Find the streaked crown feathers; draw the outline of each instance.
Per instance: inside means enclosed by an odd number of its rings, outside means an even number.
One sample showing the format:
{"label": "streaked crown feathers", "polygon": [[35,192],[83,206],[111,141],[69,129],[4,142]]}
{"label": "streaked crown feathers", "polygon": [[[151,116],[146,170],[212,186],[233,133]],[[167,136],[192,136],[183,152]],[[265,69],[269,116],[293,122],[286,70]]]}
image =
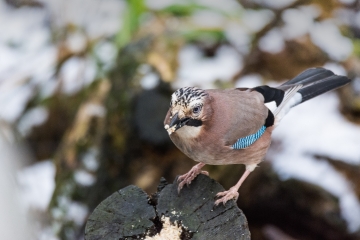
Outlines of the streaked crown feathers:
{"label": "streaked crown feathers", "polygon": [[172,95],[170,105],[174,107],[174,106],[179,105],[185,108],[187,108],[191,105],[202,103],[204,98],[208,95],[205,91],[199,88],[195,87],[184,87],[175,91]]}

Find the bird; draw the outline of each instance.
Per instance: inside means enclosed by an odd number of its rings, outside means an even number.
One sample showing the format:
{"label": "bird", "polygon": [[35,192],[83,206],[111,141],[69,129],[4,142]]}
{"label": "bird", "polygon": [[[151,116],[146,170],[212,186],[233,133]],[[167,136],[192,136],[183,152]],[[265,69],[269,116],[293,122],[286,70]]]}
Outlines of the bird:
{"label": "bird", "polygon": [[232,199],[237,200],[239,196],[238,190],[245,180],[264,159],[271,142],[271,136],[273,131],[290,109],[304,102],[322,94],[348,84],[351,80],[345,76],[335,75],[332,71],[320,67],[307,69],[294,78],[276,87],[272,87],[265,85],[249,88],[215,89],[202,89],[195,87],[184,87],[176,90],[171,96],[170,106],[164,121],[164,126],[174,144],[186,155],[198,163],[188,172],[177,178],[179,194],[185,184],[189,186],[198,174],[210,175],[207,171],[201,170],[206,164],[211,165],[245,164],[245,171],[237,183],[227,191],[217,193],[215,205],[223,204]]}

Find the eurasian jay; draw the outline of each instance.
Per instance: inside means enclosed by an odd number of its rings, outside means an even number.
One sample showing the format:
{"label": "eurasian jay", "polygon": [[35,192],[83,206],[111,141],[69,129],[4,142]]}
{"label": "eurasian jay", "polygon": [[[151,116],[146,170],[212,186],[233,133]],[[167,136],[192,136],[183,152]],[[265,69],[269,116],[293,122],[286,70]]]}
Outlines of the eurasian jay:
{"label": "eurasian jay", "polygon": [[174,144],[189,157],[198,162],[189,172],[178,177],[178,192],[182,189],[185,184],[189,185],[194,178],[200,173],[208,175],[208,172],[200,170],[207,164],[215,165],[236,164],[244,164],[246,169],[237,184],[226,191],[218,193],[215,205],[221,203],[225,204],[230,199],[237,199],[239,195],[238,191],[243,182],[264,158],[271,142],[271,133],[285,114],[293,107],[308,100],[328,91],[338,88],[350,82],[346,76],[339,76],[328,70],[321,68],[312,68],[303,72],[294,78],[277,87],[261,86],[253,88],[240,88],[220,90],[214,89],[205,90],[194,87],[187,87],[181,88],[174,92],[171,97],[170,107],[165,118],[164,124]]}

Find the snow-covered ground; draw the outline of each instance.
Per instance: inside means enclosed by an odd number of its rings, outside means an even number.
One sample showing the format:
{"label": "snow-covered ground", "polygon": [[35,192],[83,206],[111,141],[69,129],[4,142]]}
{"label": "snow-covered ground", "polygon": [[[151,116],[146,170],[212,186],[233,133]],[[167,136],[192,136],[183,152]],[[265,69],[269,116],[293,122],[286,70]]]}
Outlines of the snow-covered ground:
{"label": "snow-covered ground", "polygon": [[19,152],[16,145],[12,142],[7,141],[3,135],[4,131],[0,131],[0,147],[1,155],[0,160],[1,164],[0,171],[0,239],[9,239],[20,240],[29,238],[30,228],[29,216],[27,214],[27,209],[22,206],[20,200],[21,192],[14,177],[17,169],[17,165],[21,160],[22,156]]}
{"label": "snow-covered ground", "polygon": [[[61,81],[63,93],[72,94],[93,81],[96,76],[96,65],[92,56],[69,58],[60,70],[61,79],[54,79],[55,65],[58,56],[57,47],[52,41],[51,23],[58,29],[70,24],[78,25],[81,31],[72,32],[65,41],[71,51],[77,52],[83,49],[88,38],[111,37],[121,28],[121,15],[124,8],[124,1],[116,0],[52,0],[43,2],[45,7],[38,9],[26,8],[15,9],[6,5],[4,1],[0,1],[0,23],[0,32],[5,33],[0,35],[0,120],[12,123],[19,119],[18,126],[21,135],[27,135],[32,127],[43,123],[47,118],[47,110],[42,107],[31,109],[24,114],[25,105],[33,95],[35,89],[39,89],[42,97],[50,96]],[[349,230],[353,231],[360,228],[360,205],[350,183],[328,163],[314,158],[314,154],[322,155],[345,161],[352,164],[360,165],[360,126],[348,122],[338,111],[339,100],[336,94],[329,93],[294,108],[283,120],[274,133],[274,140],[281,144],[281,150],[270,149],[268,157],[273,163],[274,169],[282,179],[294,178],[313,183],[322,187],[339,198],[343,216],[348,223]],[[207,4],[225,11],[242,11],[243,19],[224,21],[224,17],[205,11],[198,12],[191,20],[206,27],[223,26],[227,37],[234,47],[223,46],[218,49],[214,58],[204,58],[197,47],[190,45],[184,47],[179,56],[180,66],[174,88],[195,85],[211,89],[215,80],[227,81],[243,67],[243,55],[248,52],[252,34],[271,21],[275,14],[270,10],[242,10],[234,0],[220,1],[197,0],[202,4]],[[15,174],[14,166],[6,163],[5,158],[22,160],[3,153],[1,158],[0,179],[0,206],[10,206],[0,209],[0,227],[6,226],[0,232],[8,233],[15,226],[2,224],[5,220],[9,224],[13,219],[4,218],[13,207],[15,196],[21,196],[23,207],[46,210],[54,189],[55,168],[50,160],[40,162],[19,171]],[[260,49],[273,53],[283,50],[285,40],[298,38],[308,33],[314,42],[335,60],[344,60],[351,54],[352,45],[349,39],[341,35],[337,21],[314,22],[320,10],[315,7],[286,10],[283,14],[284,26],[268,33],[260,41]],[[104,40],[95,45],[94,53],[108,68],[115,57],[115,48],[112,42]],[[252,74],[238,80],[236,86],[251,87],[264,83],[261,76]],[[74,204],[70,210],[69,216],[80,223],[86,214],[87,208]],[[177,1],[174,0],[146,0],[147,4],[156,10]],[[76,176],[77,182],[87,184],[93,180],[90,175],[80,171]],[[150,88],[157,84],[157,76],[153,74],[143,79],[143,84]],[[269,8],[281,8],[294,0],[269,1]],[[46,229],[38,239],[50,239],[52,230]],[[0,150],[6,146],[0,140]],[[14,173],[13,180],[9,179],[10,172]],[[4,237],[0,239],[26,239]],[[5,131],[0,124],[0,130],[6,135]],[[20,208],[18,215],[25,214]],[[64,204],[73,204],[64,199]],[[20,221],[17,226],[27,224]],[[340,67],[341,74],[347,74]],[[256,2],[265,2],[265,0],[256,0]],[[329,63],[326,67],[334,68]]]}
{"label": "snow-covered ground", "polygon": [[186,86],[194,85],[199,86],[205,88],[213,88],[214,80],[229,80],[233,76],[241,69],[242,65],[242,58],[233,48],[228,46],[224,46],[218,49],[214,58],[209,58],[203,57],[202,52],[197,47],[189,45],[183,48],[180,52],[179,57],[180,67],[178,71],[178,77],[174,84],[173,88],[178,88]]}
{"label": "snow-covered ground", "polygon": [[[41,99],[51,96],[57,88],[61,87],[61,91],[66,94],[73,94],[92,82],[98,74],[110,67],[115,57],[116,50],[113,42],[108,39],[115,35],[121,27],[121,16],[126,2],[117,0],[68,0],[60,1],[56,0],[44,1],[40,0],[44,7],[38,8],[25,7],[15,8],[7,5],[5,1],[0,1],[0,32],[4,33],[0,35],[0,149],[2,153],[0,157],[1,166],[0,171],[0,239],[32,239],[29,234],[34,234],[35,239],[56,240],[54,225],[45,227],[38,224],[31,225],[31,231],[27,231],[28,220],[35,216],[27,216],[30,209],[36,212],[46,212],[55,187],[55,167],[51,160],[45,160],[24,168],[18,167],[29,162],[28,155],[20,151],[18,139],[9,124],[17,123],[16,130],[23,136],[29,134],[33,127],[40,125],[47,120],[48,114],[46,107],[40,106],[24,111],[26,105],[36,92]],[[56,32],[60,33],[70,26],[76,26],[63,40],[69,50],[75,53],[82,51],[86,46],[86,42],[101,39],[95,46],[92,53],[83,57],[71,57],[63,65],[59,71],[59,77],[55,78],[55,70],[59,55],[59,46],[56,40]],[[70,219],[81,225],[88,213],[87,208],[76,203],[63,199],[62,203],[66,205],[68,210],[65,217]],[[77,181],[87,184],[89,180],[89,176],[80,171],[75,176]],[[104,64],[103,69],[99,70],[94,58]],[[63,213],[52,212],[55,218]]]}
{"label": "snow-covered ground", "polygon": [[273,132],[273,139],[280,144],[280,148],[270,149],[268,157],[272,162],[273,168],[279,175],[283,179],[295,178],[315,184],[323,188],[339,198],[342,215],[347,222],[350,231],[354,231],[360,229],[360,203],[350,182],[328,162],[316,159],[313,155],[320,155],[344,161],[351,164],[360,165],[360,126],[347,121],[340,113],[338,109],[339,101],[338,96],[332,92],[320,96],[302,104],[292,109]]}
{"label": "snow-covered ground", "polygon": [[[71,94],[75,93],[92,82],[95,78],[98,71],[94,58],[98,58],[105,65],[113,62],[115,49],[107,38],[113,36],[117,33],[121,26],[121,16],[125,5],[123,1],[113,0],[96,1],[76,0],[57,1],[59,0],[43,1],[39,0],[44,4],[44,8],[35,8],[23,7],[18,9],[8,6],[4,1],[0,1],[0,22],[5,24],[0,24],[0,31],[5,34],[0,34],[0,118],[11,123],[20,118],[29,99],[35,94],[35,90],[40,92],[40,96],[44,98],[52,95],[55,89],[61,85],[61,89],[64,93]],[[70,25],[74,25],[78,29],[69,32],[64,40],[67,48],[75,53],[83,50],[87,41],[103,38],[94,48],[94,55],[79,57],[71,57],[62,65],[58,79],[54,78],[58,55],[58,45],[52,40],[54,32],[59,31]]]}
{"label": "snow-covered ground", "polygon": [[55,188],[55,167],[51,160],[47,160],[32,165],[21,170],[17,171],[17,178],[21,192],[21,199],[23,199],[25,204],[27,208],[34,208],[45,211],[47,208],[52,196],[52,194]]}

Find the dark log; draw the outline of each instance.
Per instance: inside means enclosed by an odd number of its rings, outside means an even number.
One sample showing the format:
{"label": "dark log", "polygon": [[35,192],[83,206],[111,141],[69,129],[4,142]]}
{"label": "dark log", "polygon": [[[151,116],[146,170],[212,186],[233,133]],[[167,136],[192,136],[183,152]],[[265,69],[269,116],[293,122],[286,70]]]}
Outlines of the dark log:
{"label": "dark log", "polygon": [[[250,239],[250,234],[246,217],[233,200],[229,201],[225,205],[214,206],[215,195],[220,191],[224,191],[224,188],[217,182],[204,175],[199,175],[189,186],[184,188],[178,196],[177,183],[167,184],[163,178],[158,188],[158,192],[149,197],[144,191],[137,187],[132,185],[116,192],[99,204],[99,205],[90,216],[87,222],[85,230],[85,240],[110,239],[145,239],[158,234],[165,228],[165,219],[170,220],[171,224],[179,229],[178,239],[184,240],[191,239],[205,239],[220,240],[225,239],[240,240]],[[177,239],[175,238],[167,238],[162,234],[163,239]]]}
{"label": "dark log", "polygon": [[148,197],[144,191],[135,186],[131,185],[114,193],[102,202],[100,204],[94,211],[89,218],[87,222],[85,231],[86,239],[106,239],[133,238],[133,236],[142,235],[154,224],[150,219],[155,219],[156,215],[153,207],[148,202]]}

